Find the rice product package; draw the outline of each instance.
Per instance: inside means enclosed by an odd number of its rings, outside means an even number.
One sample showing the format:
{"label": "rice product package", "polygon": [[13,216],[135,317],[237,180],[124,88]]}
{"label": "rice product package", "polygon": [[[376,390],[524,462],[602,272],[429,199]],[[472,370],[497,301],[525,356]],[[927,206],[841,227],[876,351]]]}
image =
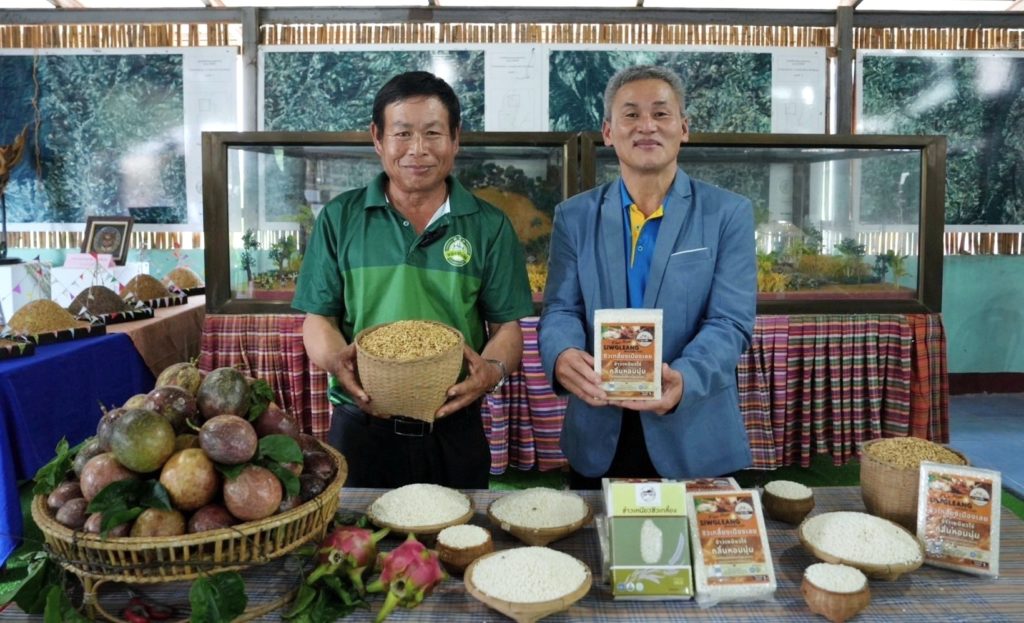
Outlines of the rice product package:
{"label": "rice product package", "polygon": [[686,514],[685,485],[680,481],[661,479],[606,479],[602,481],[607,516],[609,560],[608,576],[614,598],[618,600],[677,600],[690,599],[693,595],[688,526]]}
{"label": "rice product package", "polygon": [[594,359],[596,372],[601,376],[602,384],[610,399],[643,400],[657,400],[661,399],[662,331],[662,309],[600,309],[595,311]]}
{"label": "rice product package", "polygon": [[694,556],[693,566],[697,601],[703,608],[727,601],[755,601],[772,599],[777,584],[759,496],[756,490],[687,493],[687,501]]}
{"label": "rice product package", "polygon": [[962,466],[925,462],[920,464],[917,522],[917,536],[925,545],[924,563],[930,565],[973,574],[997,577],[999,570],[999,552],[1001,493],[1001,475],[998,471]]}
{"label": "rice product package", "polygon": [[690,493],[704,491],[739,491],[740,487],[737,481],[731,477],[718,477],[714,478],[706,478],[688,479],[683,481],[686,486],[686,491]]}

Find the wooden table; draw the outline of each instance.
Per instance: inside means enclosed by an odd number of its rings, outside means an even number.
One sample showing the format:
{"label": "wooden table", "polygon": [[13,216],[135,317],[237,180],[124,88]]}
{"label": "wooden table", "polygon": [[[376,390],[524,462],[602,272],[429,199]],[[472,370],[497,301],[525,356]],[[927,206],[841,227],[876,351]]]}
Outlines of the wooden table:
{"label": "wooden table", "polygon": [[[1001,578],[992,580],[926,566],[895,581],[870,580],[872,602],[854,621],[860,623],[902,621],[975,621],[989,623],[1020,621],[1024,618],[1024,522],[1005,509],[1002,516]],[[748,621],[821,623],[824,619],[809,612],[799,590],[803,569],[816,561],[800,546],[795,528],[768,519],[769,540],[779,586],[772,601],[747,604],[723,604],[703,610],[694,601],[613,601],[608,586],[600,582],[599,546],[593,524],[550,546],[583,560],[595,573],[595,582],[588,594],[568,611],[543,619],[555,623],[562,621],[670,621],[693,620],[730,622]],[[461,623],[508,620],[467,594],[459,577],[445,581],[415,610],[397,610],[388,621]],[[273,569],[247,579],[250,600],[296,585],[295,564],[280,560]],[[863,510],[858,487],[827,487],[815,489],[816,513],[838,510]],[[342,489],[341,509],[361,512],[382,490]],[[484,514],[488,504],[502,493],[493,491],[472,491],[476,512],[472,523],[490,527]],[[177,585],[171,594],[156,595],[153,588],[145,588],[148,594],[179,605],[187,602],[187,585]],[[358,611],[344,621],[369,621],[384,600],[380,595],[371,599],[372,612]],[[498,550],[521,545],[503,532],[492,529]],[[5,621],[42,621],[41,617],[30,617],[18,611],[2,613]],[[596,511],[603,508],[596,491],[581,493]],[[389,537],[381,543],[386,551],[399,544],[399,538]],[[279,612],[256,620],[280,622]]]}

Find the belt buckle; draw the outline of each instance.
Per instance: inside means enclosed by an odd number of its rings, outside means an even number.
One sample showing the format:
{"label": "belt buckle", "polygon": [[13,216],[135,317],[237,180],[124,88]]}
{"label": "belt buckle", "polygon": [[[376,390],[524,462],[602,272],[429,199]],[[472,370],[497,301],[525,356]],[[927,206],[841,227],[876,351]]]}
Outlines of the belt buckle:
{"label": "belt buckle", "polygon": [[[433,430],[433,422],[426,422],[412,418],[408,418],[401,416],[395,416],[391,418],[393,423],[393,433],[398,436],[411,437],[422,437],[431,434]],[[419,428],[419,432],[403,432],[402,426],[416,424]]]}

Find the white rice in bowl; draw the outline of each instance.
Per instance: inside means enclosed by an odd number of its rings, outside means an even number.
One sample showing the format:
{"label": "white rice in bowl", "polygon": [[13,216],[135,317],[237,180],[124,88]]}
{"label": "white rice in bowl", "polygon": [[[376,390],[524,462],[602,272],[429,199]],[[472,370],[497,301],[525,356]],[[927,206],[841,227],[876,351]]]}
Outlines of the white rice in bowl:
{"label": "white rice in bowl", "polygon": [[582,497],[572,492],[540,487],[534,487],[508,494],[496,500],[490,507],[491,514],[503,524],[532,529],[545,528],[557,528],[571,525],[584,519],[587,513],[587,507]]}
{"label": "white rice in bowl", "polygon": [[923,559],[921,546],[914,536],[894,523],[865,513],[843,511],[820,514],[806,520],[800,528],[804,539],[822,552],[851,564],[884,565],[920,565]]}
{"label": "white rice in bowl", "polygon": [[804,500],[813,496],[813,490],[802,484],[793,481],[783,480],[775,480],[767,483],[764,487],[765,491],[776,497],[794,500]]}
{"label": "white rice in bowl", "polygon": [[515,603],[538,603],[561,598],[578,589],[586,581],[588,570],[583,562],[567,554],[545,547],[522,547],[501,551],[478,560],[472,570],[471,581],[478,590],[494,598]]}
{"label": "white rice in bowl", "polygon": [[862,590],[867,583],[867,578],[860,570],[846,565],[827,563],[818,563],[810,566],[806,569],[804,574],[808,581],[819,588],[836,593],[853,593]]}
{"label": "white rice in bowl", "polygon": [[456,490],[433,484],[411,484],[390,491],[382,495],[371,504],[368,511],[373,519],[389,525],[412,529],[420,527],[434,526],[454,521],[466,515],[470,510],[470,502],[467,496]]}
{"label": "white rice in bowl", "polygon": [[444,529],[438,534],[437,539],[438,544],[457,549],[466,549],[482,545],[486,542],[489,535],[488,531],[482,527],[470,524],[460,524],[462,525],[450,526]]}

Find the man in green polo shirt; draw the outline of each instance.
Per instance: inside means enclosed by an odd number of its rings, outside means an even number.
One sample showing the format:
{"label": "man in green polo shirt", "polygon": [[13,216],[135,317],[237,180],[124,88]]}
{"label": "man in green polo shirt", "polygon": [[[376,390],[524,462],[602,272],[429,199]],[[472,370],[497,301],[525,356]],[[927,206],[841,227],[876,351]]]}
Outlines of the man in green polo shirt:
{"label": "man in green polo shirt", "polygon": [[[517,320],[532,313],[532,302],[522,249],[510,221],[499,209],[475,197],[451,175],[460,135],[460,104],[449,84],[429,73],[418,71],[397,75],[381,88],[374,101],[370,131],[384,171],[366,187],[349,191],[331,200],[319,214],[307,248],[292,306],[307,313],[303,327],[304,344],[311,360],[331,374],[330,400],[334,407],[329,441],[347,457],[349,486],[391,488],[425,481],[458,488],[487,488],[490,455],[480,416],[480,397],[503,383],[509,371],[519,367],[523,340]],[[461,330],[465,338],[465,377],[449,389],[447,402],[437,411],[433,426],[398,414],[388,418],[373,416],[372,399],[360,384],[352,339],[360,330],[376,324],[407,319],[436,320]]]}

